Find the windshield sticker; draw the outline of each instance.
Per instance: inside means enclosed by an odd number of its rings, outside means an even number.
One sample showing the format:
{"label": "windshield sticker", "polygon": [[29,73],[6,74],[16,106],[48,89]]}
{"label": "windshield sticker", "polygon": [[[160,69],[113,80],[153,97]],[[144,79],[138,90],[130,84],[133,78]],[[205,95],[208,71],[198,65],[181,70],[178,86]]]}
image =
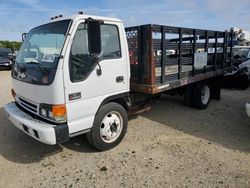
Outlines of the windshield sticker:
{"label": "windshield sticker", "polygon": [[31,62],[38,63],[38,60],[34,58],[30,57],[32,58],[28,57],[26,58],[24,58],[24,62],[27,63]]}
{"label": "windshield sticker", "polygon": [[45,54],[43,57],[42,61],[45,62],[53,63],[55,58],[55,54]]}

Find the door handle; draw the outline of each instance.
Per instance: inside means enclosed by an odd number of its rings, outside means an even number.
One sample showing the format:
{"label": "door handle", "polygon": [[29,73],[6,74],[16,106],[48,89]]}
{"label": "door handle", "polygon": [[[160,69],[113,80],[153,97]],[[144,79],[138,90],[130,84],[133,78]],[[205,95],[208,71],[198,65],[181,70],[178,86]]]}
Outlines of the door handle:
{"label": "door handle", "polygon": [[122,76],[117,76],[116,78],[116,82],[119,83],[124,81],[124,77]]}

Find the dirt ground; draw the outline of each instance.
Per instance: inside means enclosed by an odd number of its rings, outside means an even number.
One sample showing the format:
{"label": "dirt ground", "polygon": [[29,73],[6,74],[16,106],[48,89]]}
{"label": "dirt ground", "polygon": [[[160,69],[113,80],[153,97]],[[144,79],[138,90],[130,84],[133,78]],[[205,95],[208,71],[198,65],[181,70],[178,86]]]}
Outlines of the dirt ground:
{"label": "dirt ground", "polygon": [[212,101],[206,110],[198,110],[185,107],[181,97],[163,97],[149,112],[139,116],[130,118],[128,131],[122,143],[114,149],[104,152],[98,152],[90,148],[84,136],[73,138],[67,143],[55,146],[48,146],[34,140],[13,126],[8,120],[3,109],[4,104],[12,100],[10,96],[10,71],[0,71],[0,78],[0,187],[121,187],[237,187],[250,187],[250,118],[246,116],[245,103],[250,100],[250,89],[244,91],[232,90],[222,90],[222,101]]}

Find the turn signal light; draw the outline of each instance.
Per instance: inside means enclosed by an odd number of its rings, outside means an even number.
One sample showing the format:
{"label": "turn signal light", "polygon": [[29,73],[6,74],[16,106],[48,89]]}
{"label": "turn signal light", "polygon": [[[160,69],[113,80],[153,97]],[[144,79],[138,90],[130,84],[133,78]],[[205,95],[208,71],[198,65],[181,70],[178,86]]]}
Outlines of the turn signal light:
{"label": "turn signal light", "polygon": [[67,115],[66,106],[65,104],[59,105],[42,104],[40,104],[40,107],[39,112],[41,116],[53,121],[57,122],[58,123],[63,123],[67,121]]}
{"label": "turn signal light", "polygon": [[66,111],[66,106],[64,105],[53,105],[52,108],[52,113],[54,117],[59,116],[60,117],[61,116],[65,116],[67,112]]}

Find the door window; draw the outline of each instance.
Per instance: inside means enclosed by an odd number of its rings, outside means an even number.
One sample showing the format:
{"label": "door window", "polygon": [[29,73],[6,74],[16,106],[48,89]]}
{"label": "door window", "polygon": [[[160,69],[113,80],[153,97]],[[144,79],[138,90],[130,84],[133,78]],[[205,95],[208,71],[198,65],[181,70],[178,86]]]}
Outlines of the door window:
{"label": "door window", "polygon": [[[69,61],[70,77],[70,78],[72,82],[76,82],[81,81],[87,78],[88,74],[89,75],[96,65],[94,63],[93,59],[90,55],[88,49],[88,37],[87,26],[84,22],[78,26],[78,27],[72,43]],[[121,52],[119,38],[118,29],[116,26],[112,25],[107,25],[103,24],[102,26],[101,24],[101,39],[102,51],[102,55],[101,60],[108,59],[113,59],[120,58],[121,56]]]}

